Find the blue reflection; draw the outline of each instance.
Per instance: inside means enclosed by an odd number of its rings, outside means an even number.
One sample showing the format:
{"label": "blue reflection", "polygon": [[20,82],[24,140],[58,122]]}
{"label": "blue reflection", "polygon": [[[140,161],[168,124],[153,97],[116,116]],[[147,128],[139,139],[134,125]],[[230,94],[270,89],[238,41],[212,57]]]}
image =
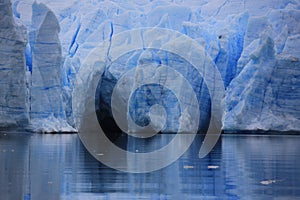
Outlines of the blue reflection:
{"label": "blue reflection", "polygon": [[[11,200],[19,199],[28,200],[59,200],[68,199],[73,200],[98,199],[174,199],[268,199],[272,198],[287,199],[295,199],[300,197],[300,171],[298,167],[300,163],[300,136],[294,135],[286,136],[274,135],[264,136],[242,135],[223,135],[211,153],[202,160],[197,157],[203,139],[203,135],[198,135],[188,151],[176,162],[161,170],[143,174],[130,174],[117,171],[107,167],[100,163],[87,152],[76,134],[49,135],[29,134],[8,134],[0,133],[0,199]],[[163,134],[145,143],[139,143],[133,142],[129,139],[124,139],[123,147],[146,149],[142,146],[160,146],[169,141],[172,135],[168,134]]]}

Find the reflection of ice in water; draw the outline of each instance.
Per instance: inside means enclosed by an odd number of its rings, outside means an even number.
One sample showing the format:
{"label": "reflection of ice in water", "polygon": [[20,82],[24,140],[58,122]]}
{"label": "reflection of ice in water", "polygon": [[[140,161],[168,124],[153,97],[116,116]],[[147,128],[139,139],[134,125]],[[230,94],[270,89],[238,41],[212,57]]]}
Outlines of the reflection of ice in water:
{"label": "reflection of ice in water", "polygon": [[[203,159],[198,159],[198,153],[203,137],[198,135],[191,147],[178,161],[164,169],[150,173],[140,174],[130,174],[117,171],[106,167],[93,158],[85,149],[76,134],[70,135],[66,134],[60,135],[6,135],[0,134],[0,186],[1,200],[29,199],[33,200],[42,199],[51,200],[55,199],[68,200],[75,199],[82,200],[89,199],[170,199],[203,199],[208,196],[214,199],[239,199],[243,198],[256,199],[268,199],[272,198],[293,199],[299,197],[300,172],[298,168],[300,161],[300,147],[299,142],[300,136],[233,136],[223,135],[220,142],[208,156]],[[173,135],[157,135],[161,137],[144,143],[134,143],[128,139],[127,147],[140,148],[147,146],[164,146]]]}

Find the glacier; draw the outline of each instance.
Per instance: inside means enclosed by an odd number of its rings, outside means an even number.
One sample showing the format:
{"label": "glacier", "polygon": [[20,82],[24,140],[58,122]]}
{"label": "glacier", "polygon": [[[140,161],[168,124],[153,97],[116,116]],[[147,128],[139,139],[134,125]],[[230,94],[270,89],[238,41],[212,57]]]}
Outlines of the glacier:
{"label": "glacier", "polygon": [[[60,1],[41,0],[37,1],[29,0],[2,0],[0,4],[0,39],[2,48],[0,59],[1,94],[0,103],[0,127],[5,129],[9,127],[22,127],[35,131],[47,132],[74,131],[78,128],[72,105],[74,88],[80,81],[77,76],[87,58],[93,50],[104,42],[109,41],[117,34],[139,28],[154,27],[163,28],[179,32],[191,38],[202,46],[220,72],[226,90],[223,102],[223,130],[265,130],[300,131],[300,80],[300,52],[299,48],[300,38],[300,2],[291,0],[268,0],[254,3],[250,0],[236,1],[219,0],[207,1],[162,0],[158,1],[143,0],[125,1],[115,0],[107,1],[88,0],[82,1],[76,0]],[[124,72],[135,67],[140,62],[148,62],[176,66],[178,71],[190,82],[196,92],[200,107],[200,121],[199,130],[205,130],[210,119],[211,99],[207,88],[201,77],[178,55],[147,49],[122,55],[114,62],[102,69],[99,91],[95,100],[99,103],[98,118],[115,127],[110,108],[110,98],[114,87]],[[158,103],[164,106],[169,115],[165,129],[168,132],[176,132],[180,115],[180,108],[175,96],[168,89],[164,95],[157,96],[155,92],[163,91],[160,86],[152,85],[134,93],[132,102],[129,106],[129,113],[137,124],[144,125],[149,124],[149,106]],[[150,99],[145,99],[145,93],[150,92]],[[90,72],[91,68],[86,68],[86,77]],[[158,115],[157,120],[158,125],[161,121]],[[86,94],[82,89],[82,97]]]}
{"label": "glacier", "polygon": [[13,19],[13,13],[10,6],[9,1],[1,2],[0,23],[0,42],[1,46],[0,55],[0,74],[1,78],[0,80],[1,86],[0,95],[1,93],[0,104],[1,109],[0,112],[0,127],[7,128],[17,126],[22,126],[28,123],[29,119],[28,110],[28,98],[27,75],[25,61],[25,47],[27,42],[25,26],[18,21]]}

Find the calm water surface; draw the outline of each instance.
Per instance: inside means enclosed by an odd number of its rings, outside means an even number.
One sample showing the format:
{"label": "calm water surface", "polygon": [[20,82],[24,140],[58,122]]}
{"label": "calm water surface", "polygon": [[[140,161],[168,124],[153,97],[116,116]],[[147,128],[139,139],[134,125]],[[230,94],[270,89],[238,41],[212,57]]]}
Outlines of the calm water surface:
{"label": "calm water surface", "polygon": [[[173,199],[177,200],[194,199],[283,199],[291,200],[300,199],[300,135],[283,136],[277,135],[222,135],[213,152],[203,159],[197,157],[202,140],[202,136],[198,136],[190,148],[181,158],[171,165],[158,171],[142,174],[130,174],[111,169],[100,163],[90,155],[82,144],[77,134],[64,134],[56,135],[0,133],[0,200],[113,200],[126,199],[130,200],[139,199]],[[146,145],[163,146],[171,135],[163,135],[156,140],[139,145],[135,143],[133,147],[128,140],[124,140],[125,146],[130,144],[130,148],[142,148]]]}

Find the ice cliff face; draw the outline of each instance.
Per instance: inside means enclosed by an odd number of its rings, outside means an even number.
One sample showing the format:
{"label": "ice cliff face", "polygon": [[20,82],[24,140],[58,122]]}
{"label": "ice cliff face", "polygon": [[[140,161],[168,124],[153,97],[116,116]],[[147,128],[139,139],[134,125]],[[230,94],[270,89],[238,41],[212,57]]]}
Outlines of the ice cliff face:
{"label": "ice cliff face", "polygon": [[0,82],[1,86],[0,93],[1,96],[0,101],[0,127],[19,126],[27,125],[29,119],[28,112],[28,90],[26,84],[26,75],[25,54],[24,54],[27,41],[26,27],[14,21],[9,0],[5,0],[0,3],[0,42],[1,46],[0,55]]}
{"label": "ice cliff face", "polygon": [[300,63],[299,59],[300,53],[296,46],[300,45],[299,35],[300,31],[298,23],[300,12],[295,10],[282,10],[269,12],[266,16],[250,19],[248,28],[245,37],[245,46],[242,56],[239,60],[238,69],[240,72],[237,76],[230,84],[225,97],[226,111],[224,118],[224,129],[235,130],[247,129],[248,130],[254,130],[258,129],[265,130],[273,129],[278,130],[299,130],[300,120],[299,100],[300,96]]}
{"label": "ice cliff face", "polygon": [[[1,20],[1,44],[4,44],[1,59],[1,92],[6,98],[0,98],[0,122],[2,127],[11,124],[23,124],[28,119],[33,129],[48,131],[71,130],[74,125],[72,103],[72,93],[78,72],[89,53],[103,41],[108,41],[116,34],[137,28],[148,27],[160,27],[180,32],[197,41],[205,50],[220,71],[226,90],[224,105],[223,128],[227,130],[245,129],[284,130],[300,130],[299,91],[300,93],[299,72],[300,8],[299,2],[282,0],[253,2],[248,0],[240,1],[145,1],[55,1],[45,0],[35,3],[31,0],[13,0],[11,7],[8,0],[1,2]],[[139,60],[147,60],[146,52],[132,52],[134,53],[121,56],[118,62],[102,70],[102,89],[98,95],[102,96],[102,112],[111,115],[109,106],[112,89],[120,77],[121,73],[127,71],[136,65]],[[182,72],[191,81],[201,106],[201,118],[200,129],[205,127],[210,116],[210,100],[208,91],[201,77],[188,68]],[[148,118],[144,117],[147,110],[143,94],[148,88],[142,88],[141,92],[135,94],[136,99],[130,107],[132,116],[137,123],[147,123]],[[171,62],[184,66],[189,66],[176,55],[163,54],[150,57],[150,62],[167,64]],[[176,98],[167,92],[166,99],[151,99],[152,103],[158,101],[169,109],[173,116],[178,117]],[[171,119],[167,126],[167,131],[176,131],[178,123]],[[26,26],[27,31],[15,22],[19,21]],[[12,55],[10,62],[3,58]]]}
{"label": "ice cliff face", "polygon": [[66,131],[74,130],[66,121],[65,112],[63,107],[62,88],[62,65],[63,61],[61,49],[61,43],[58,36],[60,28],[54,13],[45,6],[41,4],[33,4],[33,8],[32,25],[26,29],[24,25],[18,25],[15,21],[22,22],[18,19],[14,19],[10,1],[1,2],[1,32],[0,30],[1,38],[1,95],[0,102],[1,107],[0,118],[1,127],[14,126],[32,129],[35,131]]}
{"label": "ice cliff face", "polygon": [[59,23],[54,13],[45,6],[46,5],[34,3],[32,6],[32,24],[29,30],[29,52],[26,56],[31,58],[29,66],[31,74],[30,87],[30,112],[31,124],[36,131],[46,131],[48,126],[50,131],[52,128],[59,131],[72,130],[66,121],[65,112],[63,107],[62,86],[62,68],[63,60],[61,47],[61,43],[59,39],[59,34],[60,28]]}

